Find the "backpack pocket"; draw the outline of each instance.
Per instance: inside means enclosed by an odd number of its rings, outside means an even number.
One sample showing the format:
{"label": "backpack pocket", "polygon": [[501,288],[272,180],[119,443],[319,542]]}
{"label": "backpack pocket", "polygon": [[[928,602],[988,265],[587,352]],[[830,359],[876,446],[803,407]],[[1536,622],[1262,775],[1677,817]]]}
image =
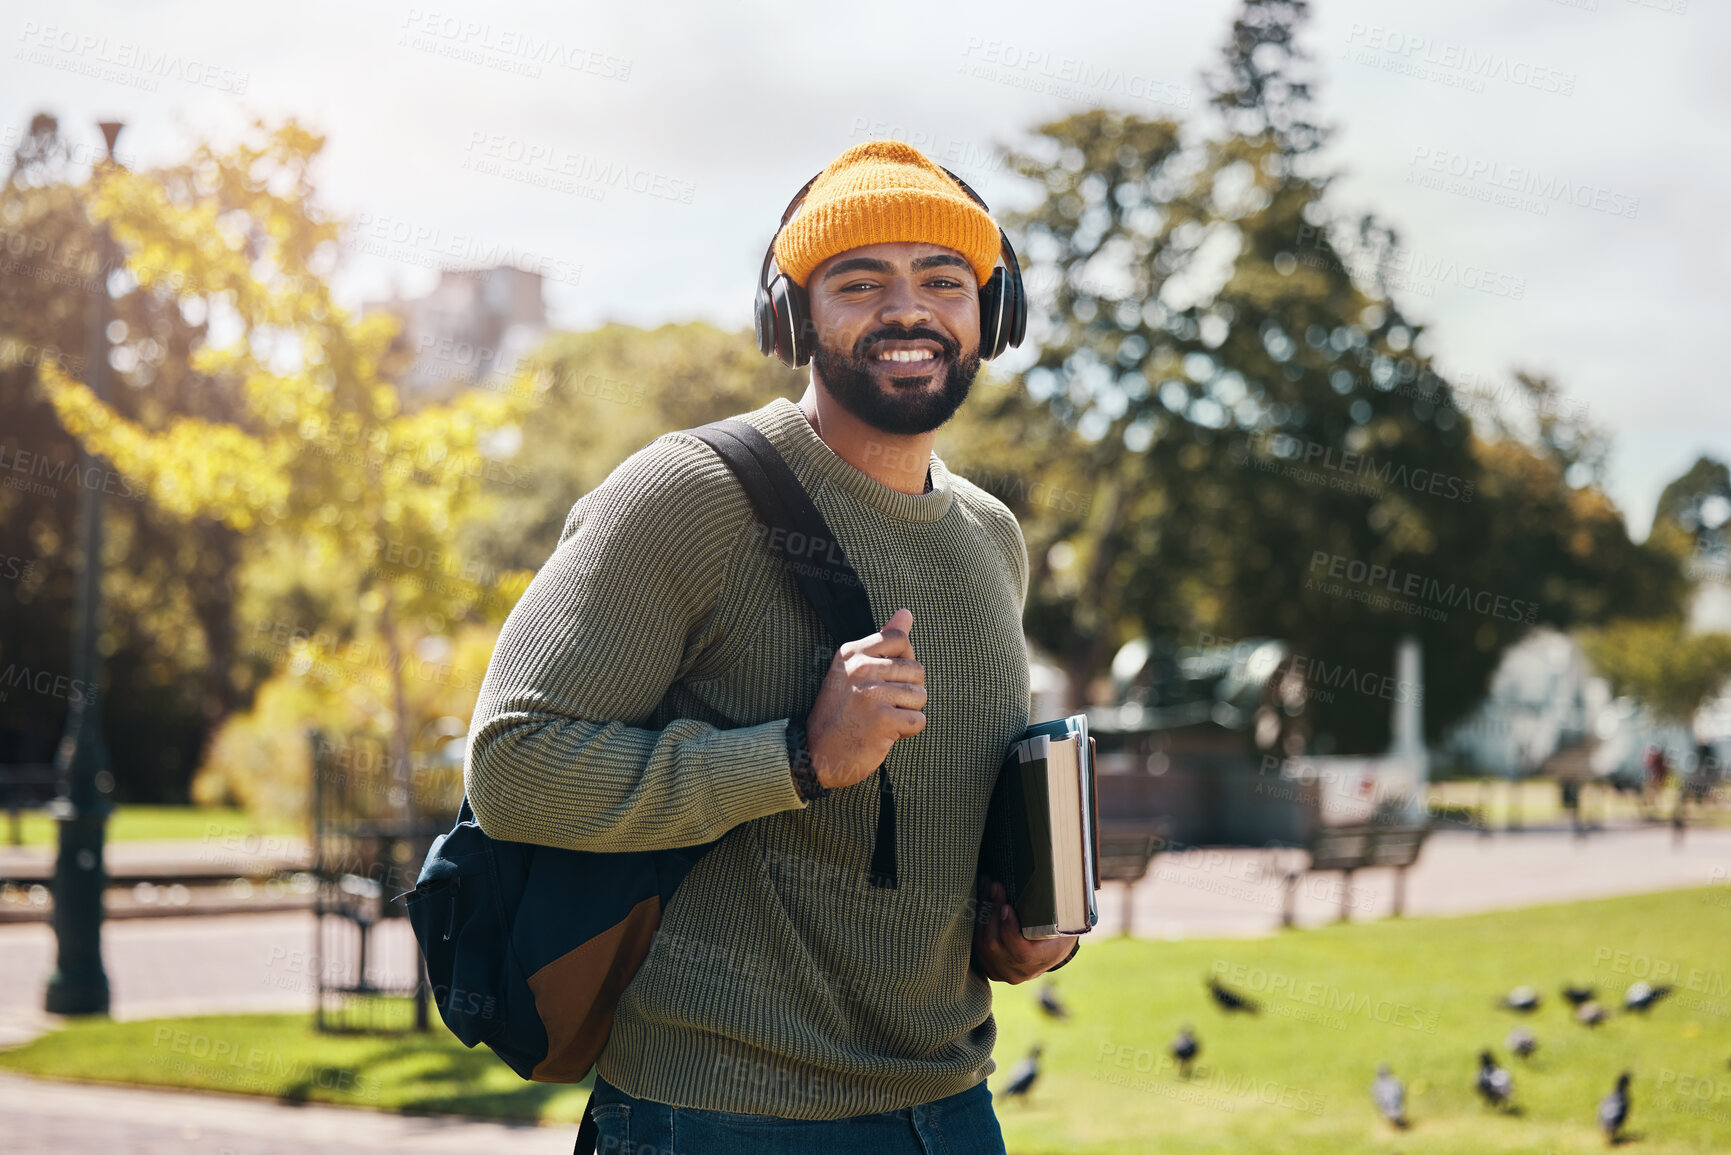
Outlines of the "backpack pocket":
{"label": "backpack pocket", "polygon": [[491,842],[476,828],[463,823],[435,843],[415,888],[405,898],[408,917],[422,948],[435,1005],[447,1026],[466,1047],[488,1042],[506,1027],[509,1008],[502,1004],[510,965],[509,938]]}

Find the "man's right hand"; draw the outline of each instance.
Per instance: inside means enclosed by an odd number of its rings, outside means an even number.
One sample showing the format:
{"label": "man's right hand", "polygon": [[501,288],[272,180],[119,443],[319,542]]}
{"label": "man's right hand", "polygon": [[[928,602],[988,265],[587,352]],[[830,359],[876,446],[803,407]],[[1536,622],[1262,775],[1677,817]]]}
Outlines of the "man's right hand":
{"label": "man's right hand", "polygon": [[927,721],[922,711],[927,699],[923,666],[915,660],[909,637],[912,621],[911,610],[897,609],[879,633],[840,645],[807,721],[807,744],[819,782],[831,790],[851,785],[870,775],[883,762],[895,740],[921,732]]}

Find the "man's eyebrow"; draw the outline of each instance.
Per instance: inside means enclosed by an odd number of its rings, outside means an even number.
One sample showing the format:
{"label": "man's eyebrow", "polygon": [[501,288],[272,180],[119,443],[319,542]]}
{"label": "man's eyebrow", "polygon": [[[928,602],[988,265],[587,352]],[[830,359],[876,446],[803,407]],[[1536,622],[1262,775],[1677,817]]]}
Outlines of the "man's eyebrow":
{"label": "man's eyebrow", "polygon": [[946,253],[933,255],[916,259],[912,264],[912,270],[916,272],[929,268],[945,265],[952,265],[971,270],[971,266],[961,256]]}
{"label": "man's eyebrow", "polygon": [[[859,257],[847,259],[839,262],[825,274],[823,281],[851,272],[866,271],[888,275],[894,272],[893,266],[880,259]],[[912,262],[912,271],[917,272],[936,267],[951,265],[967,269],[972,267],[959,255],[945,253],[918,258]]]}
{"label": "man's eyebrow", "polygon": [[858,271],[865,271],[889,274],[893,272],[893,267],[887,262],[879,259],[863,258],[850,258],[839,262],[826,273],[823,279],[826,281],[849,272]]}

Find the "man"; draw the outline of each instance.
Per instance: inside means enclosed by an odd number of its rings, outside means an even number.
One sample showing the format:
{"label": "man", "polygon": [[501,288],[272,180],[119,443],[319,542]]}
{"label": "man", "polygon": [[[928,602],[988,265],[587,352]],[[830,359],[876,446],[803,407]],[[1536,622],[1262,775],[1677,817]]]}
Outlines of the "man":
{"label": "man", "polygon": [[[1003,1152],[985,1077],[994,1071],[990,979],[1017,984],[1069,961],[1078,939],[1023,940],[1000,887],[974,875],[988,797],[1007,746],[1028,724],[1029,682],[1021,622],[1029,575],[1025,544],[1014,516],[991,495],[949,472],[931,448],[935,430],[962,404],[979,364],[979,290],[999,255],[999,234],[989,215],[923,154],[893,140],[850,148],[818,177],[773,246],[779,271],[807,290],[816,344],[810,385],[797,405],[783,397],[739,417],[766,433],[813,499],[860,577],[881,630],[834,649],[728,466],[692,435],[666,434],[635,453],[571,510],[556,550],[505,623],[477,702],[465,778],[472,807],[489,836],[590,851],[653,850],[722,841],[694,866],[667,909],[653,947],[621,999],[597,1072],[595,1103],[603,1150],[745,1151]],[[868,882],[881,816],[892,830],[893,886]],[[895,802],[880,815],[879,763],[887,768]]]}

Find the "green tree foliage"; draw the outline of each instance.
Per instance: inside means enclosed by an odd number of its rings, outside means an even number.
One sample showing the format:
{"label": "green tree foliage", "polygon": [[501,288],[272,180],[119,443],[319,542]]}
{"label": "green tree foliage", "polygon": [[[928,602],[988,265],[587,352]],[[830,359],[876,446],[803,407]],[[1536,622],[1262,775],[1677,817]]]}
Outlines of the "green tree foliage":
{"label": "green tree foliage", "polygon": [[[957,470],[995,491],[1022,489],[1027,497],[1008,502],[1023,520],[1032,566],[1026,626],[1030,637],[1065,668],[1075,698],[1135,629],[1135,557],[1151,550],[1166,496],[1143,455],[1149,426],[1135,426],[1129,410],[1148,393],[1140,365],[1174,359],[1171,312],[1158,296],[1166,275],[1187,263],[1203,236],[1190,206],[1177,125],[1094,110],[1042,128],[1034,148],[1010,156],[1011,168],[1043,186],[1046,199],[1030,214],[1010,216],[1028,285],[1051,292],[1051,315],[1030,317],[1029,335],[1039,357],[1013,390],[981,386],[939,443],[955,447]],[[1036,501],[1034,486],[1042,483],[1058,500]],[[1020,485],[991,483],[1016,478]]]}
{"label": "green tree foliage", "polygon": [[1655,542],[1633,544],[1620,513],[1600,487],[1610,438],[1576,411],[1571,416],[1556,402],[1561,392],[1546,378],[1517,372],[1512,411],[1494,416],[1487,436],[1474,438],[1473,450],[1483,472],[1481,490],[1488,520],[1475,548],[1489,557],[1480,564],[1502,584],[1525,591],[1541,606],[1540,619],[1562,630],[1629,617],[1657,617],[1677,614],[1687,596],[1687,583],[1674,553]]}
{"label": "green tree foliage", "polygon": [[1658,500],[1649,541],[1688,561],[1695,576],[1717,575],[1722,581],[1731,560],[1731,470],[1725,463],[1702,455],[1687,471],[1667,485]]}
{"label": "green tree foliage", "polygon": [[798,398],[804,391],[807,375],[760,355],[751,332],[725,332],[702,321],[644,329],[613,323],[588,332],[554,335],[526,360],[521,373],[536,384],[535,407],[522,425],[522,443],[512,461],[534,484],[513,494],[485,524],[476,524],[466,537],[465,551],[504,568],[537,568],[553,549],[570,507],[629,455],[667,431],[690,427],[759,407],[777,395]]}
{"label": "green tree foliage", "polygon": [[1578,635],[1591,664],[1611,682],[1614,692],[1633,696],[1660,718],[1688,725],[1705,701],[1723,691],[1731,677],[1731,634],[1687,632],[1680,618],[1621,621],[1600,629],[1583,631]]}
{"label": "green tree foliage", "polygon": [[406,715],[414,724],[406,742],[408,763],[396,763],[396,692],[389,652],[381,643],[361,641],[330,647],[300,646],[261,687],[251,708],[228,719],[215,733],[193,783],[192,797],[199,804],[243,807],[257,815],[305,816],[313,781],[313,749],[306,732],[309,721],[316,722],[328,771],[327,788],[342,791],[356,815],[387,820],[407,802],[414,813],[454,815],[462,797],[463,738],[498,631],[493,624],[470,622],[439,635],[406,628],[404,645],[410,656],[403,688]]}
{"label": "green tree foliage", "polygon": [[[220,401],[185,412],[153,410],[131,416],[99,400],[74,376],[51,362],[40,363],[37,374],[62,423],[90,449],[148,488],[151,503],[180,519],[213,521],[353,581],[342,600],[361,610],[384,655],[393,698],[393,766],[407,768],[413,722],[408,713],[405,672],[413,661],[403,623],[421,623],[433,634],[463,618],[500,618],[529,575],[451,573],[459,527],[490,512],[488,438],[512,427],[533,401],[532,386],[522,380],[497,391],[460,393],[448,403],[404,411],[391,378],[401,367],[392,343],[399,322],[386,312],[357,320],[333,299],[326,279],[339,254],[341,225],[317,206],[309,171],[324,142],[291,120],[223,152],[202,144],[184,166],[141,175],[109,166],[99,170],[88,201],[125,251],[128,272],[144,290],[223,322],[220,336],[208,329],[186,360]],[[295,663],[316,663],[356,641],[328,628],[285,628]]]}
{"label": "green tree foliage", "polygon": [[[1615,511],[1591,483],[1598,445],[1587,430],[1555,419],[1528,438],[1481,436],[1432,362],[1424,327],[1402,312],[1390,288],[1400,237],[1370,214],[1349,220],[1333,208],[1315,153],[1328,134],[1313,122],[1293,40],[1306,6],[1295,0],[1247,0],[1212,83],[1228,128],[1191,147],[1177,125],[1097,109],[1040,126],[1009,163],[1044,191],[1039,204],[1013,220],[1031,283],[1051,289],[1051,310],[1030,327],[1041,344],[1024,385],[1047,416],[1035,417],[1019,399],[994,402],[999,416],[1020,426],[1019,448],[996,465],[1044,472],[1071,455],[1066,475],[1086,479],[1085,512],[1041,510],[1030,544],[1036,575],[1027,628],[1070,671],[1073,691],[1090,683],[1128,636],[1277,636],[1311,659],[1390,674],[1398,637],[1413,632],[1426,644],[1427,728],[1434,736],[1477,701],[1502,651],[1534,624],[1601,620],[1618,599],[1638,598],[1660,613],[1677,588],[1665,561],[1630,544]],[[1323,748],[1377,750],[1388,741],[1388,716],[1378,703],[1343,696],[1315,708]],[[1074,433],[1039,449],[1048,420]]]}
{"label": "green tree foliage", "polygon": [[[152,504],[144,480],[106,466],[80,470],[77,446],[37,388],[37,368],[43,361],[80,376],[89,351],[88,316],[94,292],[113,292],[114,409],[131,420],[157,421],[174,414],[229,412],[233,394],[188,368],[189,353],[206,331],[204,315],[180,308],[174,295],[142,288],[127,271],[103,266],[88,205],[93,187],[72,162],[72,147],[54,116],[40,112],[22,138],[0,196],[0,234],[7,258],[0,262],[0,509],[0,671],[65,674],[70,667],[74,580],[83,562],[78,545],[78,493],[85,485],[106,491],[102,634],[104,715],[116,780],[115,796],[124,801],[183,801],[208,728],[245,703],[260,669],[240,654],[232,603],[233,579],[243,553],[240,533],[215,521],[183,522]],[[0,762],[50,762],[63,724],[66,699],[16,688],[0,692]]]}
{"label": "green tree foliage", "polygon": [[[1609,599],[1619,618],[1602,628],[1579,630],[1577,636],[1593,666],[1610,681],[1615,692],[1636,698],[1658,717],[1687,725],[1708,699],[1724,691],[1731,680],[1731,637],[1721,632],[1691,632],[1681,613],[1644,619],[1638,611],[1622,610],[1631,602]],[[1715,459],[1703,455],[1686,471],[1667,485],[1658,500],[1648,542],[1654,553],[1687,565],[1687,572],[1699,580],[1724,580],[1731,529],[1731,470]]]}

